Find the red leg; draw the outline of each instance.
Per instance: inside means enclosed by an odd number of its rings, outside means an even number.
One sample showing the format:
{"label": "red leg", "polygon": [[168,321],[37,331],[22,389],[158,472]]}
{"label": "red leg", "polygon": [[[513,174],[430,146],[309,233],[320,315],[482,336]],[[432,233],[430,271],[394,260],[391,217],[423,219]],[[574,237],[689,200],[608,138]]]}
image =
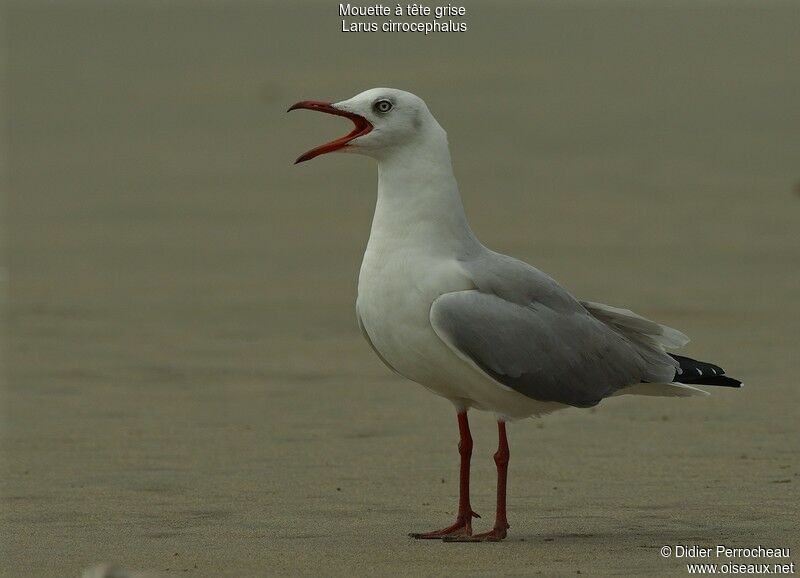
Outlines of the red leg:
{"label": "red leg", "polygon": [[425,533],[411,533],[410,536],[417,539],[438,539],[447,536],[470,536],[472,532],[471,521],[473,517],[480,517],[471,509],[469,488],[470,472],[470,463],[473,445],[466,411],[457,413],[460,437],[459,445],[460,463],[459,504],[458,513],[455,523],[443,529]]}
{"label": "red leg", "polygon": [[496,521],[493,529],[487,532],[470,536],[453,536],[445,539],[449,541],[500,541],[506,537],[509,526],[506,513],[506,501],[507,473],[510,454],[506,434],[505,422],[498,421],[499,444],[498,449],[494,456],[498,474],[497,483],[497,498]]}

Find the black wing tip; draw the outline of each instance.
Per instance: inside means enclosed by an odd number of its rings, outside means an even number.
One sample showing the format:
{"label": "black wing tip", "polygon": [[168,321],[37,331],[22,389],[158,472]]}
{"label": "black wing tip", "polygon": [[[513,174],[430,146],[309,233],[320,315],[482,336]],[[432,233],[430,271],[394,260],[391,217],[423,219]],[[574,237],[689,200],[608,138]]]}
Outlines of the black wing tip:
{"label": "black wing tip", "polygon": [[681,372],[676,374],[674,381],[679,383],[716,386],[738,388],[742,388],[742,382],[724,375],[724,370],[720,367],[710,363],[698,361],[684,356],[669,354],[680,364]]}
{"label": "black wing tip", "polygon": [[690,382],[691,384],[716,386],[736,388],[741,388],[743,385],[741,381],[722,375],[710,376],[698,379]]}

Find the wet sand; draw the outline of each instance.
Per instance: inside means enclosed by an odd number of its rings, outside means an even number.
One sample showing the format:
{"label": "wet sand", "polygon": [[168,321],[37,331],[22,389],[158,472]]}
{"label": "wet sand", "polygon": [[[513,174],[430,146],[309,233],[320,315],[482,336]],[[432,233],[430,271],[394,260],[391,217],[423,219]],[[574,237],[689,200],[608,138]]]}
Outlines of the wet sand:
{"label": "wet sand", "polygon": [[[8,11],[7,129],[10,175],[4,218],[10,278],[5,382],[2,391],[2,576],[74,576],[101,561],[169,576],[652,574],[685,575],[684,561],[660,557],[663,544],[800,547],[797,344],[800,315],[800,141],[798,4],[623,4],[470,5],[469,32],[456,36],[342,34],[335,5],[179,4],[167,10],[154,3],[73,4],[70,8],[17,2]],[[284,110],[297,99],[343,99],[376,84],[405,88],[423,96],[448,133],[472,228],[488,246],[538,265],[582,298],[624,306],[683,330],[693,338],[685,354],[719,363],[747,385],[699,400],[613,399],[590,411],[575,410],[510,425],[510,539],[501,545],[412,542],[405,533],[449,524],[456,506],[457,430],[450,404],[386,371],[359,336],[353,311],[356,278],[374,204],[375,166],[369,159],[339,154],[292,167],[296,155],[346,129],[343,120]],[[495,432],[491,414],[474,414],[473,503],[483,529],[493,518]]]}

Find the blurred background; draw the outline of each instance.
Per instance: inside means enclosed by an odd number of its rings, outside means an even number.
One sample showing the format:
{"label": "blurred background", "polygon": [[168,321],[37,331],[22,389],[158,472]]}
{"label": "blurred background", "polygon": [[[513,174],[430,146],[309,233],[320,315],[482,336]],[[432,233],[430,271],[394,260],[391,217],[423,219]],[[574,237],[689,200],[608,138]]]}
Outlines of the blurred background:
{"label": "blurred background", "polygon": [[[16,1],[4,5],[5,69],[3,108],[7,174],[3,226],[8,288],[7,331],[2,407],[2,576],[73,576],[94,563],[109,562],[168,575],[239,576],[332,573],[433,574],[675,573],[684,563],[658,554],[661,544],[798,546],[799,455],[797,345],[800,316],[800,43],[798,2],[468,2],[466,34],[343,34],[337,2]],[[299,99],[340,101],[374,85],[402,88],[422,96],[447,132],[470,223],[484,244],[535,264],[582,298],[627,307],[691,335],[685,354],[718,363],[747,385],[703,400],[614,399],[590,411],[572,410],[511,426],[510,541],[497,548],[410,542],[405,533],[448,524],[456,508],[457,430],[450,404],[385,370],[360,337],[354,315],[357,276],[375,202],[376,170],[373,161],[352,155],[330,155],[293,167],[299,153],[350,130],[344,119],[284,110]],[[474,416],[473,505],[488,525],[494,506],[494,423],[489,414]]]}

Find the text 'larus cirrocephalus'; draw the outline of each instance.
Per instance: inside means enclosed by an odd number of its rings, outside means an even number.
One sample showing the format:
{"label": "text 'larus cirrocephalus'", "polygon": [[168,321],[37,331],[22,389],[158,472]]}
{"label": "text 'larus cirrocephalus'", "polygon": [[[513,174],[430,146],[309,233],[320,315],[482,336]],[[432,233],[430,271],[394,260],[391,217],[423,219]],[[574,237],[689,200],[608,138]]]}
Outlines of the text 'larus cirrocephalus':
{"label": "text 'larus cirrocephalus'", "polygon": [[[378,197],[369,240],[360,270],[356,311],[362,334],[380,359],[395,372],[450,400],[456,408],[460,436],[459,451],[461,459],[457,521],[444,529],[411,535],[416,538],[442,538],[449,541],[498,541],[507,535],[506,482],[509,453],[505,423],[510,419],[539,416],[567,407],[592,407],[611,395],[689,396],[706,394],[695,384],[734,387],[742,385],[714,365],[667,353],[666,349],[686,345],[686,335],[621,308],[576,299],[546,274],[523,262],[483,247],[468,225],[452,168],[446,133],[419,97],[399,89],[375,88],[338,103],[302,101],[288,109],[308,109],[346,117],[356,125],[351,133],[309,151],[297,159],[298,163],[332,151],[356,152],[378,160]],[[496,413],[500,445],[494,456],[497,468],[497,507],[494,527],[488,532],[473,535],[469,483],[472,442],[466,413],[472,408]]]}

